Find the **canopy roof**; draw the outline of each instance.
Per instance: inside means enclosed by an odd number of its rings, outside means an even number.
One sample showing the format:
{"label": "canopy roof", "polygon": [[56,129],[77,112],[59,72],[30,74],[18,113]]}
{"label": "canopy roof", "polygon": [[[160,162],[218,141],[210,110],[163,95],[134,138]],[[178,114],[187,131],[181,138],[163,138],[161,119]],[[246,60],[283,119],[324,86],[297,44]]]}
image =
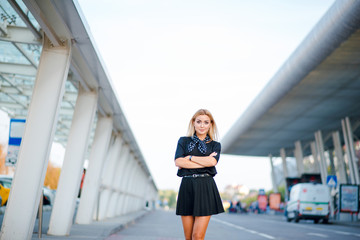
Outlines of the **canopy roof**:
{"label": "canopy roof", "polygon": [[10,117],[19,118],[26,118],[40,57],[42,45],[42,31],[46,34],[53,45],[61,45],[63,40],[68,39],[72,40],[72,59],[64,96],[61,106],[59,118],[54,140],[66,146],[79,86],[80,84],[84,89],[97,91],[99,96],[98,105],[98,113],[104,116],[112,116],[114,120],[114,131],[121,135],[145,171],[151,175],[138,145],[122,110],[111,79],[100,56],[84,16],[79,5],[76,0],[48,1],[27,0],[21,1],[1,1],[0,13],[3,21],[0,21],[0,109],[6,112]]}
{"label": "canopy roof", "polygon": [[341,130],[341,118],[350,117],[355,135],[359,137],[360,96],[360,1],[340,1],[334,3],[328,11],[284,64],[233,126],[222,140],[223,152],[229,154],[258,156],[279,155],[280,148],[286,148],[289,155],[293,155],[294,143],[299,140],[303,143],[305,154],[310,152],[309,143],[314,140],[314,134],[318,129],[323,132],[325,148],[332,147],[332,141],[329,141],[332,131]]}

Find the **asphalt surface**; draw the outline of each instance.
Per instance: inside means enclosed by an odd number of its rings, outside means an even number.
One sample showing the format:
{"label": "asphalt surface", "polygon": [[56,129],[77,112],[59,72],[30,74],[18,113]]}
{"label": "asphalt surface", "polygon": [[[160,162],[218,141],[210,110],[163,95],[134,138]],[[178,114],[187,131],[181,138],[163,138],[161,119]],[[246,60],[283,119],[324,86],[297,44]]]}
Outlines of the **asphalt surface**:
{"label": "asphalt surface", "polygon": [[[336,222],[332,221],[328,224],[315,224],[309,220],[302,220],[298,223],[290,222],[289,224],[282,215],[246,214],[234,214],[225,213],[212,216],[206,235],[206,240],[265,240],[269,239],[286,240],[319,240],[323,239],[332,240],[345,240],[360,239],[360,221],[354,222]],[[176,240],[184,239],[182,226],[180,217],[175,215],[174,211],[157,210],[155,211],[142,211],[111,219],[86,225],[73,224],[71,231],[69,236],[50,236],[46,234],[51,211],[45,211],[44,215],[42,233],[42,239],[65,239],[69,240],[90,239],[125,240]],[[38,230],[38,220],[36,220],[32,239],[38,239],[37,228]],[[3,215],[0,215],[1,222]]]}
{"label": "asphalt surface", "polygon": [[[210,240],[220,240],[218,239],[235,240],[241,239],[248,240],[265,240],[269,239],[286,240],[317,240],[321,239],[336,240],[345,240],[360,239],[360,223],[349,224],[347,225],[334,223],[324,224],[315,224],[310,220],[297,223],[292,222],[288,223],[283,216],[262,215],[250,214],[233,214],[223,213],[225,214],[216,215],[211,218],[205,239]],[[176,216],[174,212],[158,210],[141,218],[134,224],[106,238],[108,240],[177,240],[184,239],[180,216]]]}

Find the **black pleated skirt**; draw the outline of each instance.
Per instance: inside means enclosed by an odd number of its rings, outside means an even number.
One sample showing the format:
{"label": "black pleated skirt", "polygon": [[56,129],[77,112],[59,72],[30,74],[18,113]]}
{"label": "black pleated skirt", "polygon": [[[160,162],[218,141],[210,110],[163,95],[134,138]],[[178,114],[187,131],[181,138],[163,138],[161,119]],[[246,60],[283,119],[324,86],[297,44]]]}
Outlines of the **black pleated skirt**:
{"label": "black pleated skirt", "polygon": [[176,215],[189,216],[207,216],[217,214],[224,212],[224,210],[220,196],[215,182],[212,176],[206,177],[183,177],[181,183],[178,195],[176,211]]}

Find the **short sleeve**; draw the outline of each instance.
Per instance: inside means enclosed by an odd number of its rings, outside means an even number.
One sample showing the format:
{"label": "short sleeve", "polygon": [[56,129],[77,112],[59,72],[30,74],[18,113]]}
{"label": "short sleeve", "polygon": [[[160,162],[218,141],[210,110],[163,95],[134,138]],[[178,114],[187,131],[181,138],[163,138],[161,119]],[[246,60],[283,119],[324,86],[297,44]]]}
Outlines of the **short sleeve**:
{"label": "short sleeve", "polygon": [[213,152],[215,152],[218,154],[215,156],[214,157],[217,161],[218,162],[220,157],[221,149],[221,144],[219,142],[215,142],[214,149],[213,147]]}
{"label": "short sleeve", "polygon": [[183,137],[181,137],[178,141],[177,147],[175,155],[175,161],[178,158],[185,157],[186,155],[185,146],[185,142]]}

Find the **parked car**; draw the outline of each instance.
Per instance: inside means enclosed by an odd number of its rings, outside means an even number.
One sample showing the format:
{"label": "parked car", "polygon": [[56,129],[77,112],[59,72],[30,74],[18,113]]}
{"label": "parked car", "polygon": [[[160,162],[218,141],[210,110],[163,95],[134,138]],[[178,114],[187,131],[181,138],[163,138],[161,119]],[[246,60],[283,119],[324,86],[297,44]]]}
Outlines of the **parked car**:
{"label": "parked car", "polygon": [[[3,187],[0,186],[0,192],[1,202],[1,206],[2,206],[6,205],[10,192],[12,181],[12,177],[7,175],[0,175],[0,185],[2,185]],[[52,205],[54,201],[55,195],[55,191],[45,187],[43,187],[44,194],[43,201],[43,205]]]}
{"label": "parked car", "polygon": [[330,194],[329,187],[326,185],[315,183],[300,183],[293,186],[290,193],[290,198],[287,204],[286,209],[286,217],[288,222],[293,221],[298,222],[302,219],[310,219],[314,220],[314,223],[318,223],[320,219],[325,223],[327,223],[329,218],[330,210]]}
{"label": "parked car", "polygon": [[12,179],[13,178],[6,175],[0,175],[0,188],[1,206],[7,205],[6,204],[9,196],[11,185]]}
{"label": "parked car", "polygon": [[4,206],[7,202],[9,196],[10,190],[10,188],[8,188],[4,187],[1,183],[0,185],[0,206]]}

